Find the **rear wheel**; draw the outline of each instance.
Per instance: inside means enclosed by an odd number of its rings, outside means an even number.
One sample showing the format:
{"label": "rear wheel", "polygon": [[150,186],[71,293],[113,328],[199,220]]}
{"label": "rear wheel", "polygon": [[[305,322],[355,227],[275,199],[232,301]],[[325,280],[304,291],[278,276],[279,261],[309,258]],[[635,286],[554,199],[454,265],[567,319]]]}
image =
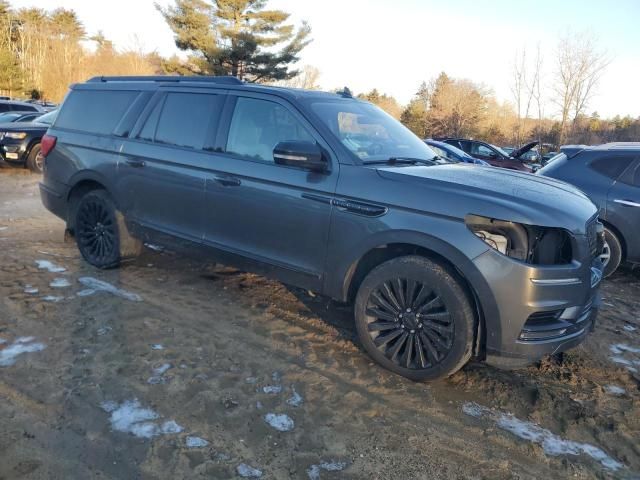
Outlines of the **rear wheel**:
{"label": "rear wheel", "polygon": [[407,256],[390,260],[378,266],[363,280],[356,297],[355,316],[359,338],[367,352],[383,367],[413,380],[433,380],[449,376],[461,368],[471,357],[475,319],[470,300],[460,282],[444,267],[426,258],[417,256]]}
{"label": "rear wheel", "polygon": [[617,270],[621,263],[622,259],[622,246],[620,241],[615,234],[609,229],[605,227],[605,242],[602,254],[599,256],[604,268],[604,276],[609,277]]}
{"label": "rear wheel", "polygon": [[41,152],[41,145],[36,143],[31,149],[29,154],[27,158],[26,165],[32,172],[37,173],[42,173],[43,171],[44,158]]}
{"label": "rear wheel", "polygon": [[79,201],[76,211],[74,230],[77,245],[84,259],[92,265],[103,269],[115,267],[125,258],[137,255],[141,248],[141,243],[128,233],[123,217],[117,210],[108,193],[103,190],[93,190],[85,194]]}

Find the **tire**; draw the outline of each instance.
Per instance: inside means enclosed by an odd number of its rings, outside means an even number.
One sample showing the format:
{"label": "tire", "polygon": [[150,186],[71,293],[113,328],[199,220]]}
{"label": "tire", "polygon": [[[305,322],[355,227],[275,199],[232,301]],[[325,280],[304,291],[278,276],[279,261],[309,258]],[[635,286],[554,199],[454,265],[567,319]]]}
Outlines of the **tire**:
{"label": "tire", "polygon": [[612,232],[609,228],[605,227],[605,241],[604,250],[600,258],[604,267],[604,271],[603,273],[605,278],[611,276],[619,267],[622,261],[622,245],[616,234]]}
{"label": "tire", "polygon": [[43,173],[43,162],[44,160],[41,154],[41,145],[38,143],[32,147],[30,151],[26,161],[26,165],[29,170],[34,173]]}
{"label": "tire", "polygon": [[128,231],[122,214],[118,212],[113,201],[107,192],[103,190],[91,190],[81,197],[75,210],[76,214],[74,229],[76,243],[84,259],[93,266],[103,269],[117,267],[124,259],[137,256],[141,250],[141,242],[130,235]]}
{"label": "tire", "polygon": [[474,336],[475,316],[469,296],[458,280],[441,265],[421,256],[406,256],[389,260],[372,270],[363,281],[356,296],[355,309],[356,327],[360,341],[370,356],[384,368],[415,381],[428,381],[448,377],[464,366],[471,357]]}

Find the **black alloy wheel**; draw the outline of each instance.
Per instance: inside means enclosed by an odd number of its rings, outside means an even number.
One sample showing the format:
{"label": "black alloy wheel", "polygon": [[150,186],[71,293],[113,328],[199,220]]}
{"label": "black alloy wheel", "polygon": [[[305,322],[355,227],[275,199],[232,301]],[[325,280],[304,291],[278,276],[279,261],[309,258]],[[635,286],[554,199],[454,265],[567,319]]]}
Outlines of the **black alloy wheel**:
{"label": "black alloy wheel", "polygon": [[396,278],[382,283],[370,294],[366,312],[368,319],[367,329],[376,347],[388,358],[397,365],[409,369],[422,369],[434,366],[440,362],[452,348],[455,328],[450,314],[441,297],[428,286],[422,282],[406,278]]}
{"label": "black alloy wheel", "polygon": [[374,268],[361,283],[356,296],[354,312],[359,339],[370,356],[385,368],[413,380],[433,380],[446,377],[456,372],[471,358],[476,320],[471,298],[458,276],[445,266],[427,258],[415,255],[410,255],[391,259]]}
{"label": "black alloy wheel", "polygon": [[88,193],[80,200],[76,213],[75,232],[76,242],[81,253],[87,262],[99,268],[108,268],[118,265],[120,258],[120,247],[118,226],[113,203],[104,191],[93,191]]}

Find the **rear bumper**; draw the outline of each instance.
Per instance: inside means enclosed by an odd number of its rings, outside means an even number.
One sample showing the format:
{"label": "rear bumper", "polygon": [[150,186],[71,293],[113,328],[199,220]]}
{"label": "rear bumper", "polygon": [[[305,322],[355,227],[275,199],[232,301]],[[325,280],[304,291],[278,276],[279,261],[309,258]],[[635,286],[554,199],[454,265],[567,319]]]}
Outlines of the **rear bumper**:
{"label": "rear bumper", "polygon": [[26,162],[28,151],[28,143],[22,141],[14,143],[8,143],[5,139],[0,146],[0,155],[6,163],[15,164],[23,164]]}
{"label": "rear bumper", "polygon": [[64,190],[60,188],[56,188],[40,182],[39,187],[41,200],[45,208],[63,220],[67,221],[68,207],[66,195]]}
{"label": "rear bumper", "polygon": [[[575,262],[571,265],[537,267],[510,259],[491,249],[473,260],[489,285],[496,309],[488,313],[499,318],[485,318],[486,362],[497,367],[514,368],[534,362],[544,356],[564,351],[580,344],[594,328],[600,303],[599,291],[601,266],[598,259],[588,264]],[[483,299],[479,298],[482,305]]]}

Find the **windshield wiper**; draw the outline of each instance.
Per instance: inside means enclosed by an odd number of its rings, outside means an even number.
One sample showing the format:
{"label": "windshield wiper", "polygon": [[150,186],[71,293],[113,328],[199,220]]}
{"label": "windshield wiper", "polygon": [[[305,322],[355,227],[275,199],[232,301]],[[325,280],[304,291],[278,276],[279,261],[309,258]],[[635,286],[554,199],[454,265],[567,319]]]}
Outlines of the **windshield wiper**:
{"label": "windshield wiper", "polygon": [[428,160],[424,159],[409,157],[391,157],[385,160],[379,160],[363,162],[366,164],[387,164],[391,165],[402,164],[421,164],[431,166],[436,164],[436,162],[432,160]]}

